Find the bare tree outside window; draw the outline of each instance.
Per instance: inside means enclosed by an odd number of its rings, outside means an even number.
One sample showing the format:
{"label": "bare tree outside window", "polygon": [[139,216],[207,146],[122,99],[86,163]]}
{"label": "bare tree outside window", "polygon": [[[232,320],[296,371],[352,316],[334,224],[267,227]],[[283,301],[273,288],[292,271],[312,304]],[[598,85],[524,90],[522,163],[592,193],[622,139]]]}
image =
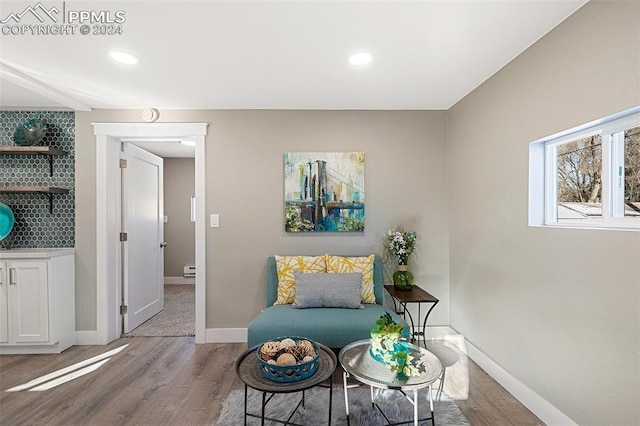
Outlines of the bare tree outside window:
{"label": "bare tree outside window", "polygon": [[625,147],[624,164],[625,186],[624,190],[625,216],[631,216],[640,217],[640,127],[636,127],[625,130],[624,135],[624,143]]}
{"label": "bare tree outside window", "polygon": [[557,186],[558,220],[569,219],[573,220],[580,219],[598,218],[602,217],[602,140],[599,134],[557,145]]}

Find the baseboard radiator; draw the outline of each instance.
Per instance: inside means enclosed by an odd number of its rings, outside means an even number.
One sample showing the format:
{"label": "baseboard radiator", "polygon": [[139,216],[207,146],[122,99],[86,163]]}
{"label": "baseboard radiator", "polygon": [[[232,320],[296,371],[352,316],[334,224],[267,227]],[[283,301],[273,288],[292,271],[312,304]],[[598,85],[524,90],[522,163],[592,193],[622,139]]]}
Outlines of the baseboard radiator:
{"label": "baseboard radiator", "polygon": [[183,273],[183,277],[186,278],[195,278],[196,274],[196,267],[192,265],[187,265],[189,266],[184,266]]}

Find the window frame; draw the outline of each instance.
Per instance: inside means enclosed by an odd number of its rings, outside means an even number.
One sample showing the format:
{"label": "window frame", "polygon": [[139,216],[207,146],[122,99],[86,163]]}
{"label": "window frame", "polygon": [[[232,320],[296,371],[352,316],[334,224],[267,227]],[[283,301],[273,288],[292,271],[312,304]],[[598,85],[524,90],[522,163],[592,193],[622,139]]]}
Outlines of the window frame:
{"label": "window frame", "polygon": [[[605,229],[640,231],[640,217],[624,217],[624,130],[640,126],[640,106],[610,116],[530,143],[529,148],[529,226],[541,226],[555,228]],[[595,135],[601,134],[602,149],[601,192],[602,218],[569,220],[565,219],[559,222],[557,216],[557,152],[556,147],[564,143]]]}

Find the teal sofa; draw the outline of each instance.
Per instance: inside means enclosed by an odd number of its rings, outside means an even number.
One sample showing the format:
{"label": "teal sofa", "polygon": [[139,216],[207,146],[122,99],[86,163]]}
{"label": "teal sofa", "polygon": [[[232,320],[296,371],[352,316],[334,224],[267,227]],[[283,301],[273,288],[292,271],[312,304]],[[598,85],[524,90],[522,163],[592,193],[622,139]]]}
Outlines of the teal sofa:
{"label": "teal sofa", "polygon": [[374,260],[374,292],[377,304],[364,304],[364,309],[330,308],[318,308],[296,309],[289,304],[285,305],[273,305],[277,298],[278,281],[275,257],[267,258],[266,291],[266,307],[250,324],[248,328],[248,344],[250,348],[278,337],[287,336],[299,336],[308,338],[332,348],[341,348],[352,342],[370,337],[370,332],[378,318],[386,313],[390,313],[396,322],[405,325],[403,330],[408,337],[409,325],[391,309],[384,307],[384,286],[382,264],[380,259],[377,255]]}

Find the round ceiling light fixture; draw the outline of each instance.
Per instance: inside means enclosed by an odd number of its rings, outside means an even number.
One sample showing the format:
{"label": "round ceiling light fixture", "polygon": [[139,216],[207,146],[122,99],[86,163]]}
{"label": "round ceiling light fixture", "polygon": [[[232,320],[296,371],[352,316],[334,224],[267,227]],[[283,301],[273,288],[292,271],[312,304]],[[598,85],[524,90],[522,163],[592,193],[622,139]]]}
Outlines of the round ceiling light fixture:
{"label": "round ceiling light fixture", "polygon": [[362,67],[370,64],[373,58],[372,54],[368,52],[357,52],[350,54],[347,58],[348,62],[355,67]]}
{"label": "round ceiling light fixture", "polygon": [[139,63],[139,59],[135,56],[131,54],[121,51],[112,51],[108,54],[113,60],[119,63],[127,65],[135,65]]}

